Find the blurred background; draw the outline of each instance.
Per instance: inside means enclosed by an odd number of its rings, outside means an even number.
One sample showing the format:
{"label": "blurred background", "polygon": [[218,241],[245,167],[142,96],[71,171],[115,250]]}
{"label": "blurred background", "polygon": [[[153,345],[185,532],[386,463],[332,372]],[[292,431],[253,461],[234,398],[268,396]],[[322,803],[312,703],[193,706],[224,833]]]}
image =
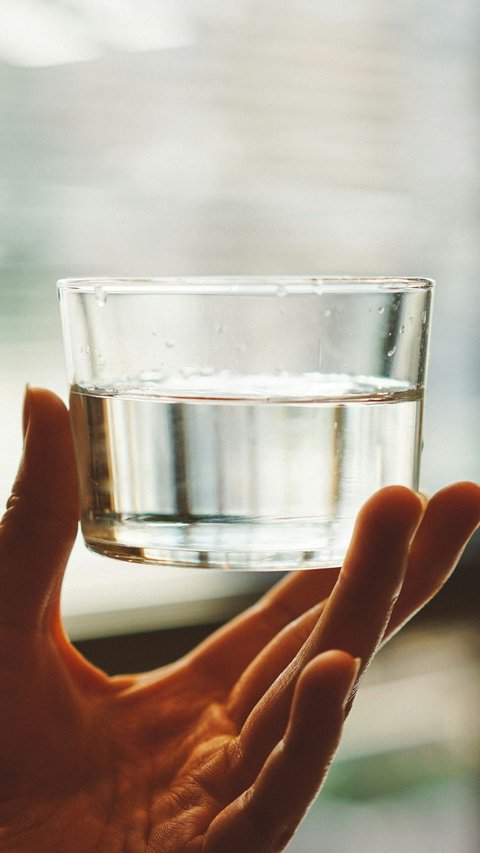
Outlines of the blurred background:
{"label": "blurred background", "polygon": [[[67,397],[55,282],[61,276],[215,274],[326,274],[426,276],[437,279],[427,391],[422,483],[429,492],[457,479],[480,479],[479,426],[480,129],[478,44],[480,35],[480,7],[477,0],[400,0],[392,5],[378,0],[0,0],[0,391],[2,398],[0,497],[6,500],[20,450],[20,414],[24,383],[43,384]],[[434,850],[441,853],[473,853],[479,849],[480,641],[478,606],[480,551],[478,535],[466,551],[455,578],[436,602],[376,660],[348,725],[346,738],[324,792],[289,848],[293,853],[374,853]],[[67,573],[63,604],[68,629],[79,646],[108,671],[142,668],[171,659],[258,596],[272,579],[162,571],[110,562],[89,554],[79,542]]]}

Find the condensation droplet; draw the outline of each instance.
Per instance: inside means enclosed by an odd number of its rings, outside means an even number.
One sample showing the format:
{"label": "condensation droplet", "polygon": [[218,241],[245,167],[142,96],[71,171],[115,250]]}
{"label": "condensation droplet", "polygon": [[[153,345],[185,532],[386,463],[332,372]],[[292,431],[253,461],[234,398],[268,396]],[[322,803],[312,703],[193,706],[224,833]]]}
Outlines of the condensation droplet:
{"label": "condensation droplet", "polygon": [[327,317],[331,316],[331,311],[330,309],[326,309],[324,312],[324,316]]}
{"label": "condensation droplet", "polygon": [[95,289],[95,296],[96,302],[99,307],[104,307],[106,303],[107,299],[107,294],[104,288],[98,285]]}
{"label": "condensation droplet", "polygon": [[427,312],[425,309],[422,314],[422,324],[425,325],[427,320]]}
{"label": "condensation droplet", "polygon": [[402,325],[400,330],[400,334],[402,334],[402,336],[405,332],[405,325]]}
{"label": "condensation droplet", "polygon": [[388,357],[389,357],[393,356],[396,351],[396,346],[393,346],[387,353]]}
{"label": "condensation droplet", "polygon": [[215,332],[218,334],[222,334],[224,331],[224,325],[221,323],[216,323],[215,326]]}
{"label": "condensation droplet", "polygon": [[287,291],[286,290],[284,286],[280,285],[278,287],[277,285],[276,293],[278,297],[283,297],[285,296]]}
{"label": "condensation droplet", "polygon": [[165,342],[165,346],[168,348],[174,348],[175,344],[175,342],[174,341],[170,339],[166,339]]}
{"label": "condensation droplet", "polygon": [[385,313],[384,312],[384,306],[380,306],[378,309],[378,313],[381,314]]}
{"label": "condensation droplet", "polygon": [[191,364],[185,368],[182,372],[185,378],[197,377],[201,375],[202,367],[198,364]]}
{"label": "condensation droplet", "polygon": [[215,370],[211,367],[202,367],[199,372],[201,376],[207,377],[213,375],[214,371]]}
{"label": "condensation droplet", "polygon": [[413,316],[409,316],[409,324],[413,326],[414,320]]}

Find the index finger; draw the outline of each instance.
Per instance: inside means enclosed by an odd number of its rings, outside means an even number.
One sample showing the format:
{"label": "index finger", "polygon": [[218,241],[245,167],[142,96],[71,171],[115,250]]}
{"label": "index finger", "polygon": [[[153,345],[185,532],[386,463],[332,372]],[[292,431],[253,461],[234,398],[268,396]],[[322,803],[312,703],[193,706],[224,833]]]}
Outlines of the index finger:
{"label": "index finger", "polygon": [[327,603],[318,625],[312,634],[311,642],[315,644],[321,636],[321,649],[340,648],[361,659],[365,667],[382,639],[396,601],[400,593],[406,571],[410,544],[422,518],[425,506],[423,499],[416,493],[402,486],[390,486],[376,493],[364,506],[360,512],[345,562],[334,591]]}

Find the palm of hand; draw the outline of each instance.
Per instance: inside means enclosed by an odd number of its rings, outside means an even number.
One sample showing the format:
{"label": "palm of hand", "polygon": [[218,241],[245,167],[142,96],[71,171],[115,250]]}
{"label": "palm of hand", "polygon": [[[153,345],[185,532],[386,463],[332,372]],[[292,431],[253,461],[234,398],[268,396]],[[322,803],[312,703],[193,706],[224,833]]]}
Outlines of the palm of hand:
{"label": "palm of hand", "polygon": [[[201,850],[203,834],[228,798],[228,750],[237,730],[224,705],[221,684],[210,684],[185,663],[151,675],[109,679],[76,657],[65,642],[46,644],[40,655],[25,644],[20,654],[26,660],[42,659],[41,668],[25,668],[20,695],[13,704],[25,703],[24,684],[29,684],[29,707],[34,709],[34,725],[29,718],[13,744],[8,786],[15,794],[10,806],[11,824],[2,849],[79,853],[90,851],[137,851]],[[24,745],[23,767],[18,763],[18,740]],[[12,661],[18,674],[19,661]]]}
{"label": "palm of hand", "polygon": [[[147,674],[110,678],[93,667],[69,644],[56,615],[47,633],[4,627],[1,645],[10,652],[2,661],[2,683],[9,697],[8,725],[1,727],[7,736],[0,739],[5,773],[0,792],[0,825],[6,827],[0,838],[0,851],[47,853],[115,853],[119,851],[210,853],[247,849],[252,831],[262,845],[262,805],[269,797],[286,793],[281,786],[286,770],[295,769],[296,756],[286,757],[284,771],[275,779],[275,757],[268,756],[284,731],[298,674],[295,673],[296,653],[309,637],[323,605],[315,606],[290,624],[279,595],[220,631],[179,663]],[[319,739],[321,766],[312,765],[313,780],[306,778],[309,799],[315,793],[333,751],[343,718],[343,703],[354,676],[349,655],[339,652],[322,656],[323,685],[314,685],[317,700],[324,697],[324,732]],[[267,840],[258,850],[281,850],[308,804],[303,793],[297,806],[291,798],[296,822],[285,832],[275,813],[263,822]],[[265,764],[263,788],[251,807],[242,793],[261,778]],[[294,739],[305,722],[309,736],[308,716],[294,715],[290,726]],[[284,679],[285,665],[293,657],[290,678]],[[304,678],[303,702],[308,698],[308,678]],[[225,841],[234,832],[238,847]],[[277,674],[281,676],[282,687],[279,691]],[[306,670],[315,675],[315,664]],[[313,647],[306,656],[315,658]]]}
{"label": "palm of hand", "polygon": [[59,400],[46,392],[31,392],[25,455],[11,501],[0,528],[0,853],[247,853],[276,853],[284,848],[322,782],[333,756],[358,673],[353,656],[366,666],[380,644],[433,595],[452,571],[461,551],[480,519],[480,490],[472,484],[457,484],[433,496],[426,509],[415,494],[399,486],[381,491],[361,511],[343,569],[293,574],[244,615],[220,630],[179,663],[148,674],[110,679],[79,655],[64,635],[59,616],[60,585],[67,557],[77,529],[77,491],[75,467],[66,411]]}
{"label": "palm of hand", "polygon": [[[239,630],[235,624],[179,663],[145,675],[109,678],[79,656],[69,643],[57,622],[51,636],[3,631],[4,647],[12,649],[10,660],[4,663],[3,684],[9,691],[12,714],[8,738],[1,744],[4,761],[3,822],[9,829],[0,838],[1,851],[90,853],[94,851],[116,852],[225,851],[224,835],[234,831],[241,801],[236,798],[254,780],[276,739],[275,728],[282,723],[282,699],[274,706],[264,697],[256,704],[261,669],[256,661],[246,667],[240,681],[233,684],[238,666],[243,667],[242,654],[228,674],[211,674]],[[312,621],[312,613],[292,630],[287,626],[269,646],[273,669],[298,646]],[[349,656],[338,652],[338,673],[326,659],[325,677],[348,688],[353,680]],[[334,749],[337,727],[328,732],[329,714],[326,710],[326,751]],[[270,738],[262,730],[266,723],[272,730]],[[240,829],[238,850],[243,849]],[[258,748],[258,734],[265,743]],[[259,612],[253,617],[256,622],[263,614]]]}

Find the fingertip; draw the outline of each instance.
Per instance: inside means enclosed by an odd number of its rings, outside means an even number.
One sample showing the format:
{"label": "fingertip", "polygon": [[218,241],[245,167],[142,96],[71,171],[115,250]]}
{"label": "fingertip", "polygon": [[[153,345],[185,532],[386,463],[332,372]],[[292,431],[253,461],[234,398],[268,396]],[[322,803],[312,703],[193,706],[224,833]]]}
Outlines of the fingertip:
{"label": "fingertip", "polygon": [[412,533],[418,525],[426,506],[425,497],[402,485],[391,485],[384,487],[373,494],[365,503],[359,513],[358,519],[361,524],[369,524],[373,522],[376,526],[381,524],[383,529],[389,532],[400,527],[410,529]]}
{"label": "fingertip", "polygon": [[22,421],[24,444],[26,443],[28,434],[40,423],[45,430],[50,427],[57,431],[60,429],[64,432],[70,432],[68,412],[66,406],[59,396],[50,390],[38,387],[32,387],[27,383],[24,394],[22,416]]}
{"label": "fingertip", "polygon": [[404,485],[395,484],[382,487],[371,496],[366,505],[371,504],[388,508],[394,507],[396,512],[403,510],[407,512],[412,510],[417,512],[425,505],[425,497],[420,493],[416,492]]}
{"label": "fingertip", "polygon": [[52,391],[41,387],[31,386],[27,384],[25,389],[24,404],[24,421],[26,415],[29,422],[30,417],[33,413],[37,414],[41,413],[45,416],[52,416],[55,411],[57,413],[62,412],[63,416],[68,415],[66,405],[58,395]]}
{"label": "fingertip", "polygon": [[298,680],[294,694],[289,723],[285,737],[288,747],[295,750],[303,750],[307,742],[313,754],[317,748],[324,750],[326,738],[329,742],[332,752],[339,739],[346,714],[346,709],[354,691],[362,661],[341,650],[329,650],[318,655],[306,665]]}
{"label": "fingertip", "polygon": [[480,485],[472,481],[459,481],[441,490],[438,494],[447,493],[454,498],[459,508],[467,509],[480,516]]}
{"label": "fingertip", "polygon": [[342,649],[330,649],[319,654],[306,665],[304,672],[311,668],[317,667],[325,671],[352,670],[355,666],[358,659],[354,657],[349,653]]}
{"label": "fingertip", "polygon": [[30,387],[28,383],[25,385],[24,394],[22,412],[22,429],[24,442],[28,426],[30,410]]}
{"label": "fingertip", "polygon": [[322,691],[328,690],[332,696],[337,699],[337,704],[345,704],[356,681],[361,667],[361,657],[354,657],[341,649],[334,649],[321,653],[307,664],[300,677],[301,689],[307,691],[312,690],[318,692],[319,686]]}
{"label": "fingertip", "polygon": [[470,529],[472,533],[480,523],[480,486],[472,481],[460,481],[440,489],[429,501],[429,513],[445,518],[445,522],[456,522],[461,523],[462,528]]}
{"label": "fingertip", "polygon": [[[355,598],[369,609],[372,619],[376,622],[374,610],[380,615],[384,607],[391,604],[392,598],[397,596],[406,571],[408,551],[423,516],[424,510],[423,502],[416,493],[404,486],[392,485],[383,488],[372,495],[362,507],[357,517],[352,537],[339,580],[339,601]],[[357,621],[357,616],[351,614],[348,618]],[[351,604],[347,609],[351,612]],[[345,598],[347,588],[349,592]]]}
{"label": "fingertip", "polygon": [[47,618],[54,610],[64,568],[77,533],[78,523],[78,487],[74,452],[67,408],[57,395],[43,388],[26,388],[23,413],[25,436],[23,455],[6,511],[0,523],[0,561],[2,565],[0,576],[0,609],[12,624],[37,625],[37,620]]}
{"label": "fingertip", "polygon": [[390,636],[428,602],[444,585],[456,567],[471,537],[480,523],[480,485],[471,481],[461,481],[442,488],[430,497],[424,516],[410,548],[409,561],[406,579],[386,633],[386,638]]}
{"label": "fingertip", "polygon": [[7,505],[8,513],[4,518],[2,538],[18,537],[25,527],[33,536],[33,528],[39,528],[48,520],[50,526],[56,528],[58,534],[68,528],[75,535],[78,517],[78,489],[75,458],[68,414],[65,404],[56,394],[46,389],[26,386],[23,408],[24,449],[17,476]]}

